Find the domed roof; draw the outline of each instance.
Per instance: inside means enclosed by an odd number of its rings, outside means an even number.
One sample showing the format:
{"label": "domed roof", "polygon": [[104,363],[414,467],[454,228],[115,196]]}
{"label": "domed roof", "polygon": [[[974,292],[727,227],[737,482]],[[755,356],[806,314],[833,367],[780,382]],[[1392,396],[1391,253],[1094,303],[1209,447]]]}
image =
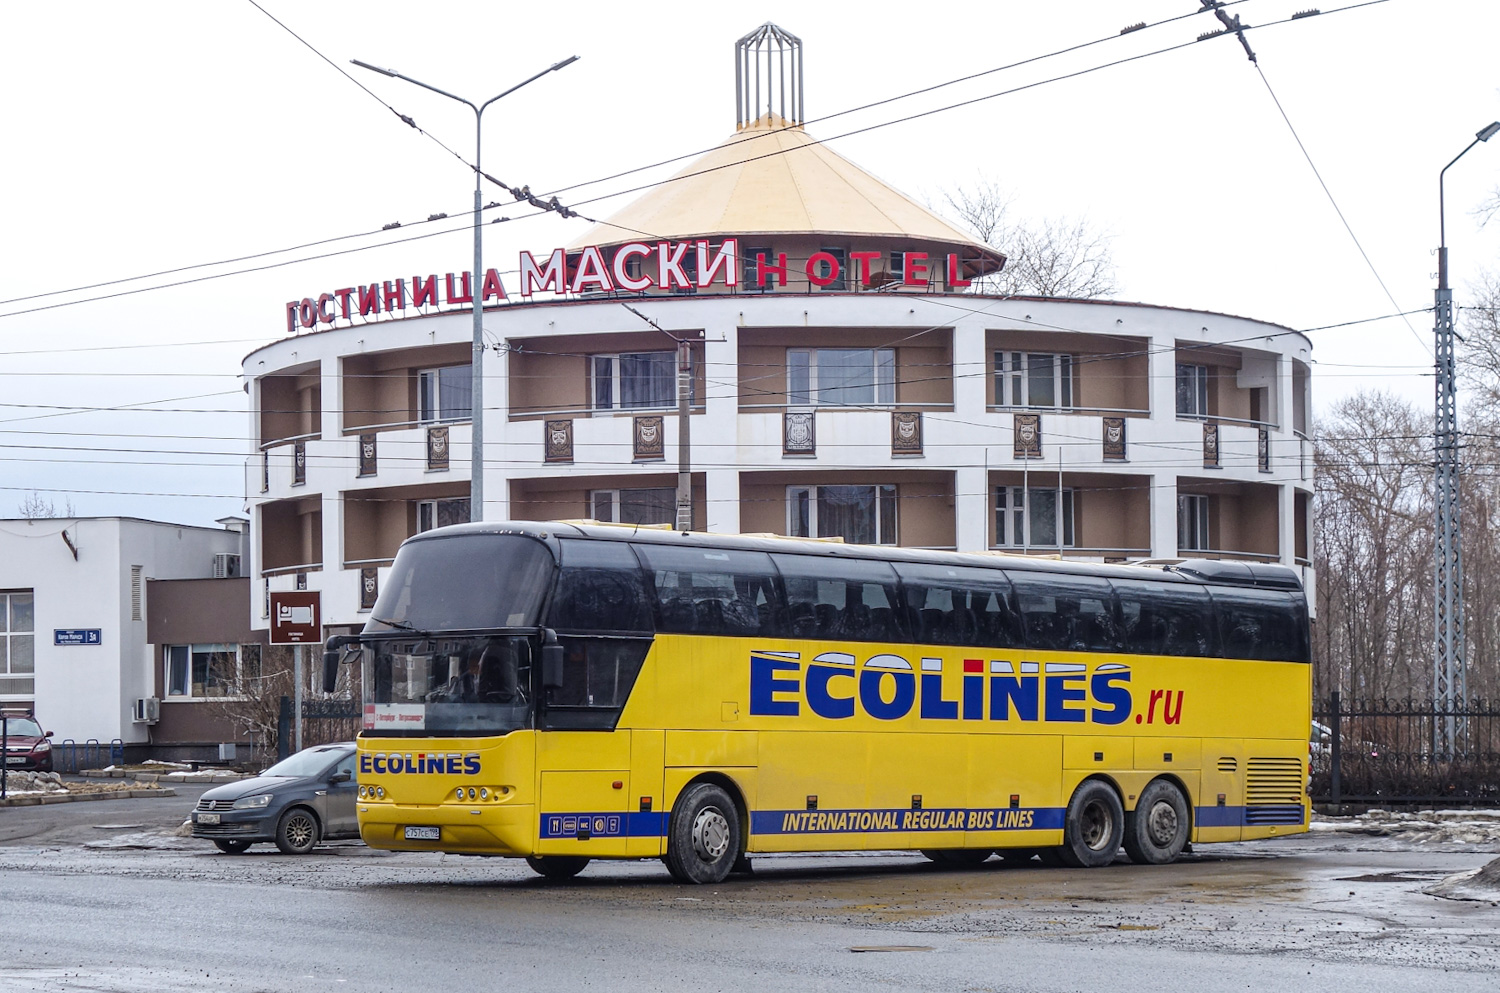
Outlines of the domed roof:
{"label": "domed roof", "polygon": [[644,240],[682,240],[695,237],[805,235],[876,237],[895,242],[938,242],[954,246],[968,256],[1003,262],[1002,253],[982,244],[837,153],[774,113],[767,113],[741,127],[733,136],[583,235],[570,248]]}

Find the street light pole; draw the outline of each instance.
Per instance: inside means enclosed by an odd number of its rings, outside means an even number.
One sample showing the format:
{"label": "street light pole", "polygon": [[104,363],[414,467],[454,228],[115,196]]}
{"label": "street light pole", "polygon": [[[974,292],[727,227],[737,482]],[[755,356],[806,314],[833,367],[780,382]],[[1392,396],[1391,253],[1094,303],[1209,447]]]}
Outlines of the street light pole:
{"label": "street light pole", "polygon": [[1500,122],[1494,122],[1478,132],[1474,140],[1439,172],[1440,244],[1438,262],[1438,286],[1435,292],[1435,493],[1434,652],[1433,683],[1434,707],[1448,711],[1440,730],[1434,721],[1434,754],[1452,755],[1465,731],[1455,712],[1467,698],[1460,515],[1460,453],[1456,411],[1455,335],[1446,243],[1444,185],[1445,172],[1478,143],[1500,133]]}
{"label": "street light pole", "polygon": [[350,61],[357,66],[408,82],[464,104],[474,111],[476,123],[475,182],[473,212],[474,256],[470,290],[472,297],[473,327],[472,331],[471,468],[470,520],[478,521],[484,520],[483,381],[483,361],[486,349],[483,337],[483,283],[485,274],[482,258],[482,113],[493,103],[551,72],[558,71],[577,60],[579,56],[572,56],[539,72],[479,105],[464,98],[395,71],[356,60]]}

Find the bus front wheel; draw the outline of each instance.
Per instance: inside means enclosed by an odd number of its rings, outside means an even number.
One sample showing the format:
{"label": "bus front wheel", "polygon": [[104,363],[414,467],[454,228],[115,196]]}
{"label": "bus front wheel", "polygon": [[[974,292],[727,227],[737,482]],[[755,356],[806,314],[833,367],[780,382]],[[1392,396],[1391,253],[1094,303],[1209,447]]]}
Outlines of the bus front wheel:
{"label": "bus front wheel", "polygon": [[528,856],[525,861],[533,870],[547,879],[560,880],[572,878],[580,873],[590,861],[589,857],[579,856]]}
{"label": "bus front wheel", "polygon": [[1111,864],[1121,844],[1124,831],[1124,811],[1119,797],[1108,784],[1099,780],[1087,780],[1077,788],[1067,808],[1063,842],[1058,852],[1065,864],[1075,867],[1097,867]]}
{"label": "bus front wheel", "polygon": [[1166,864],[1172,862],[1185,849],[1190,829],[1187,801],[1180,790],[1168,780],[1159,779],[1150,783],[1141,794],[1136,810],[1128,816],[1123,842],[1127,855],[1136,864]]}
{"label": "bus front wheel", "polygon": [[736,805],[724,789],[711,783],[699,783],[683,791],[672,811],[665,864],[674,878],[682,882],[699,883],[719,883],[728,876],[740,853],[742,830]]}

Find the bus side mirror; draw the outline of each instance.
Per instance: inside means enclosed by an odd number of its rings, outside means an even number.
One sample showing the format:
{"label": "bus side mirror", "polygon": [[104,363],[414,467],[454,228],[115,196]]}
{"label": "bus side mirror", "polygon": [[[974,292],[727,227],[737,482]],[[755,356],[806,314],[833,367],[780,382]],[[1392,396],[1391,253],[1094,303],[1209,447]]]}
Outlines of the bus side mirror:
{"label": "bus side mirror", "polygon": [[330,694],[336,691],[337,684],[338,670],[340,662],[340,651],[324,651],[323,656],[323,691]]}
{"label": "bus side mirror", "polygon": [[564,649],[557,641],[555,633],[548,628],[544,633],[541,653],[543,686],[547,688],[562,687],[564,680]]}

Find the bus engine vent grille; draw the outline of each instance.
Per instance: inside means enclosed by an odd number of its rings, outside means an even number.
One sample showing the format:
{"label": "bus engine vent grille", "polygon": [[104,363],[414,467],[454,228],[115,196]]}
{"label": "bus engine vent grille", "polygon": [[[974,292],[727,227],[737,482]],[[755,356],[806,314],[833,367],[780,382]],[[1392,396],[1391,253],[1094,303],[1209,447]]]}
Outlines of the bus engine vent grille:
{"label": "bus engine vent grille", "polygon": [[1228,756],[1223,756],[1218,759],[1217,770],[1222,773],[1232,774],[1237,772],[1237,762],[1236,758]]}
{"label": "bus engine vent grille", "polygon": [[1247,825],[1276,824],[1302,824],[1304,817],[1304,769],[1300,758],[1252,757],[1247,762],[1245,821]]}

